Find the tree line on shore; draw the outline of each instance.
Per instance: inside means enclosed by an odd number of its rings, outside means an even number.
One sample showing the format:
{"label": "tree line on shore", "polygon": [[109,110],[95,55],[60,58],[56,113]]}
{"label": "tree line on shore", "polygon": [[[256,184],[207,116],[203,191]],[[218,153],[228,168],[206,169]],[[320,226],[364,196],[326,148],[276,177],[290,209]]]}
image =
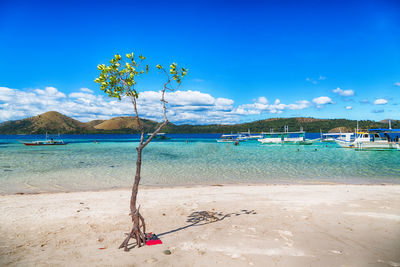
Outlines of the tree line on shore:
{"label": "tree line on shore", "polygon": [[[140,132],[135,117],[118,117],[107,120],[95,120],[84,123],[54,111],[50,111],[36,116],[20,120],[4,122],[0,124],[0,134],[43,134],[47,132],[66,134],[133,134]],[[285,125],[289,126],[289,131],[297,131],[302,127],[304,131],[311,132],[320,132],[339,131],[339,127],[342,132],[352,131],[356,128],[357,120],[339,119],[319,119],[298,117],[296,118],[274,118],[238,124],[226,125],[219,124],[199,125],[182,124],[178,125],[169,122],[162,131],[166,133],[230,133],[245,132],[249,130],[252,132],[269,132],[272,128],[275,132],[282,131]],[[387,120],[378,122],[370,120],[362,120],[358,122],[360,129],[377,128],[388,128],[388,124]],[[158,122],[141,118],[145,131],[149,133],[153,132],[158,126]],[[400,120],[392,120],[392,128],[400,128]]]}

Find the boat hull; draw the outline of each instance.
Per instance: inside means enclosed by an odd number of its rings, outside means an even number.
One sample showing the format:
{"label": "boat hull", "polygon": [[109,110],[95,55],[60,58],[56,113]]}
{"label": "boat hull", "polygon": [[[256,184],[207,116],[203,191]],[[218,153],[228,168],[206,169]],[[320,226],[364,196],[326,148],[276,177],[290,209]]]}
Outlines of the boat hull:
{"label": "boat hull", "polygon": [[216,141],[219,143],[230,143],[235,142],[240,140],[223,140],[217,139]]}
{"label": "boat hull", "polygon": [[23,143],[24,145],[29,146],[51,146],[62,145],[66,145],[69,143],[58,143],[48,144],[44,144],[28,143]]}
{"label": "boat hull", "polygon": [[381,142],[377,141],[378,142],[350,142],[340,141],[336,140],[337,144],[344,148],[348,148],[365,149],[400,149],[400,145],[397,143],[393,142],[389,142],[385,141]]}
{"label": "boat hull", "polygon": [[264,144],[272,144],[283,143],[281,138],[264,138],[262,139],[258,139],[258,141]]}
{"label": "boat hull", "polygon": [[302,145],[311,145],[312,143],[311,141],[300,139],[287,140],[287,139],[283,141],[279,138],[266,138],[262,139],[258,139],[259,142],[263,144],[285,144]]}

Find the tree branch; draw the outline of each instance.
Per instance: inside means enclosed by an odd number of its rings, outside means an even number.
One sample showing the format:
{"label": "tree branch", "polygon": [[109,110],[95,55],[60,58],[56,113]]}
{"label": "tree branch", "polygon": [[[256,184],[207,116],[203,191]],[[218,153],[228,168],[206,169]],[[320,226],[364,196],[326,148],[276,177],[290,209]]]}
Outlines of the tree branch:
{"label": "tree branch", "polygon": [[139,128],[141,133],[140,145],[142,145],[144,140],[144,128],[142,123],[139,117],[138,111],[137,108],[137,102],[135,97],[131,95],[129,95],[131,101],[134,107],[136,118],[138,125]]}
{"label": "tree branch", "polygon": [[162,94],[160,101],[162,102],[163,110],[164,122],[160,124],[157,128],[146,141],[143,145],[143,143],[141,143],[141,148],[143,148],[148,145],[147,144],[151,142],[151,141],[158,132],[166,125],[168,121],[166,113],[166,104],[165,97],[166,85],[171,82],[170,81],[169,79],[164,85],[163,87]]}

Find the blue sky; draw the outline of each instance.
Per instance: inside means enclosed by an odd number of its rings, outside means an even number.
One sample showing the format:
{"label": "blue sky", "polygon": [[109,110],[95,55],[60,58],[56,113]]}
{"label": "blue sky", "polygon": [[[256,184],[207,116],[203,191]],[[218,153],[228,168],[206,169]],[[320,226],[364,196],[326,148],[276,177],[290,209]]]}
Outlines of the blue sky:
{"label": "blue sky", "polygon": [[[169,95],[170,108],[169,119],[176,123],[235,123],[267,118],[300,116],[322,118],[337,118],[382,120],[387,118],[400,119],[400,2],[395,0],[364,1],[132,1],[13,1],[1,0],[0,5],[0,121],[18,119],[51,110],[55,110],[84,121],[99,118],[104,119],[114,116],[125,116],[133,113],[128,102],[117,103],[108,99],[93,81],[98,73],[97,64],[106,63],[116,53],[124,54],[130,52],[146,55],[149,65],[177,63],[188,68],[189,73],[180,91]],[[151,119],[159,119],[157,92],[161,87],[162,77],[155,71],[138,82],[142,92],[141,115]]]}

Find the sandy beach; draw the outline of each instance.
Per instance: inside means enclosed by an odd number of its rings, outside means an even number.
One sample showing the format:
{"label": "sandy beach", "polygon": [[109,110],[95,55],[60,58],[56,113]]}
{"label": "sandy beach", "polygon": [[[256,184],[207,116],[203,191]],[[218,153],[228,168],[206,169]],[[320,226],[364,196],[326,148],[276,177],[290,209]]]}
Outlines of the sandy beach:
{"label": "sandy beach", "polygon": [[[141,188],[139,195],[142,214],[145,216],[148,232],[157,233],[164,244],[133,249],[129,252],[117,249],[130,227],[129,206],[130,190],[122,190],[0,196],[0,266],[228,266],[400,266],[400,185],[216,185],[166,188]],[[171,255],[163,254],[168,249]]]}

